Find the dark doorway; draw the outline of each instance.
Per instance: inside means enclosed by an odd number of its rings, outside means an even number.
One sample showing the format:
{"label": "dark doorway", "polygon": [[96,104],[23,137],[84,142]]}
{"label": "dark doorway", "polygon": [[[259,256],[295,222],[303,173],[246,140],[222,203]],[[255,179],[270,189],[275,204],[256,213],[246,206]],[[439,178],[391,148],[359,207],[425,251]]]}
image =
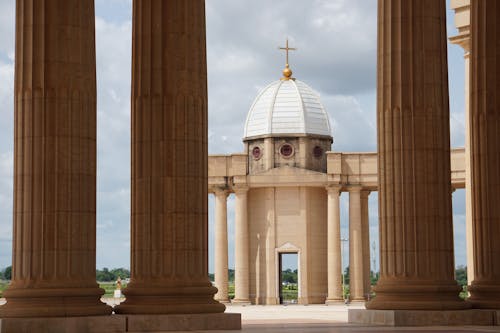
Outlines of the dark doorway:
{"label": "dark doorway", "polygon": [[279,287],[279,300],[280,304],[297,304],[298,300],[298,293],[299,289],[298,278],[298,253],[279,253]]}

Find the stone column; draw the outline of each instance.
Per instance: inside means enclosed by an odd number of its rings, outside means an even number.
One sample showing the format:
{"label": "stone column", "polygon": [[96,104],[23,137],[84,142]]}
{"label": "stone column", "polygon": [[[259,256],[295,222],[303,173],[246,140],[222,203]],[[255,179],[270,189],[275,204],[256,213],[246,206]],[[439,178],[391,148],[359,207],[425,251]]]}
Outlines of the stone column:
{"label": "stone column", "polygon": [[371,271],[370,250],[369,225],[369,209],[368,202],[370,191],[363,190],[361,193],[361,219],[362,241],[362,245],[363,279],[363,293],[366,299],[370,299],[371,287],[371,281],[370,276]]}
{"label": "stone column", "polygon": [[472,46],[470,64],[470,89],[471,93],[470,116],[471,162],[471,188],[474,246],[474,279],[469,287],[470,295],[469,300],[475,308],[489,308],[500,309],[500,243],[499,239],[500,231],[500,206],[498,202],[500,195],[500,138],[499,134],[500,122],[500,78],[498,74],[500,69],[500,47],[499,43],[500,29],[500,2],[493,0],[471,0],[471,38]]}
{"label": "stone column", "polygon": [[350,288],[350,299],[353,301],[360,301],[364,300],[363,264],[362,231],[361,202],[361,186],[351,186],[349,189],[349,266],[350,280],[349,284]]}
{"label": "stone column", "polygon": [[237,186],[233,188],[235,195],[235,278],[235,297],[232,303],[250,303],[249,294],[249,236],[247,208],[248,187]]}
{"label": "stone column", "polygon": [[215,285],[218,290],[217,294],[215,295],[215,299],[221,302],[229,302],[228,293],[228,245],[227,222],[227,202],[228,192],[224,189],[216,188],[215,193],[215,258],[214,262],[215,266]]}
{"label": "stone column", "polygon": [[95,267],[96,219],[96,86],[94,0],[70,0],[36,1],[18,0],[16,8],[15,114],[13,275],[11,284],[4,293],[7,303],[0,308],[0,317],[54,317],[100,315],[111,314],[111,308],[99,301],[104,292],[96,282]]}
{"label": "stone column", "polygon": [[341,193],[340,191],[341,187],[338,185],[326,186],[328,194],[327,236],[328,284],[328,293],[326,301],[327,304],[339,302],[343,302],[342,277],[341,246],[340,217],[339,197]]}
{"label": "stone column", "polygon": [[419,0],[378,0],[378,94],[377,98],[378,136],[378,167],[381,277],[374,290],[378,296],[366,305],[369,309],[460,309],[468,307],[458,296],[460,288],[454,279],[453,235],[451,202],[450,153],[446,24],[446,6],[444,0],[423,1]]}
{"label": "stone column", "polygon": [[115,312],[128,314],[207,313],[224,312],[225,306],[212,299],[216,291],[208,279],[207,200],[207,83],[205,37],[205,3],[201,0],[186,1],[182,0],[134,0],[133,5],[132,86],[132,134],[131,243],[131,280],[124,292],[126,300],[115,308]]}

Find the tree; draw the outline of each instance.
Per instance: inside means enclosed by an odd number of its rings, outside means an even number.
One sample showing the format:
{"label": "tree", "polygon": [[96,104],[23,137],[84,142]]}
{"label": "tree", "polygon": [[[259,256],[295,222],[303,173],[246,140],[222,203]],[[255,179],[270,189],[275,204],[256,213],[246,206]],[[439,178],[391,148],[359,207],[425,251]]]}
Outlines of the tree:
{"label": "tree", "polygon": [[12,270],[12,266],[8,266],[1,272],[0,273],[0,278],[4,280],[11,280]]}
{"label": "tree", "polygon": [[460,286],[467,286],[467,267],[465,266],[458,266],[455,270],[455,278],[457,282]]}

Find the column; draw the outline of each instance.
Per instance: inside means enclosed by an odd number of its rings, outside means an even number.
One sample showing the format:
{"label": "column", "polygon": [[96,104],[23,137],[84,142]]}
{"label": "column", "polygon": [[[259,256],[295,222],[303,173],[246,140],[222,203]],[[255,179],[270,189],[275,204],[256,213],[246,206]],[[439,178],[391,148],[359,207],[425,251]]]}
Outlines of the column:
{"label": "column", "polygon": [[339,201],[341,185],[332,185],[326,187],[328,195],[327,230],[327,251],[328,284],[328,293],[326,301],[327,304],[344,301],[343,295],[342,276],[341,245],[340,218],[340,210]]}
{"label": "column", "polygon": [[229,302],[228,293],[228,246],[227,223],[227,201],[228,193],[226,189],[216,188],[215,193],[215,258],[214,262],[215,266],[215,285],[219,291],[215,294],[215,299],[221,302]]}
{"label": "column", "polygon": [[366,299],[370,299],[371,287],[371,272],[370,249],[369,226],[369,209],[368,202],[370,191],[363,190],[361,193],[361,219],[362,241],[362,245],[363,279],[363,293]]}
{"label": "column", "polygon": [[475,308],[483,308],[500,309],[500,243],[498,238],[500,234],[500,208],[498,201],[500,194],[500,139],[498,130],[500,126],[500,78],[498,74],[500,69],[500,47],[499,43],[500,25],[498,18],[500,14],[500,2],[493,0],[471,0],[471,35],[472,46],[470,64],[470,87],[471,95],[470,106],[471,188],[474,254],[474,279],[468,289],[471,295],[469,300]]}
{"label": "column", "polygon": [[454,279],[453,235],[451,202],[450,153],[446,24],[446,6],[444,0],[423,1],[419,0],[378,0],[378,94],[377,99],[379,212],[381,277],[374,290],[378,296],[366,305],[368,309],[406,309],[441,310],[462,309],[469,306],[458,297],[460,288]]}
{"label": "column", "polygon": [[243,186],[233,187],[235,195],[235,278],[235,297],[232,303],[250,303],[249,294],[249,231],[247,209],[248,188]]}
{"label": "column", "polygon": [[351,186],[349,189],[349,266],[350,280],[349,284],[350,288],[350,297],[351,301],[360,301],[364,300],[363,264],[362,231],[361,204],[361,186]]}
{"label": "column", "polygon": [[13,273],[11,285],[4,293],[7,303],[0,308],[0,317],[53,317],[103,315],[111,314],[111,308],[99,301],[104,292],[96,282],[95,270],[96,222],[95,218],[96,202],[96,100],[94,0],[29,1],[18,0],[16,6],[16,56],[15,79],[14,198]]}
{"label": "column", "polygon": [[134,0],[133,5],[132,81],[131,106],[132,127],[131,178],[131,281],[123,292],[127,299],[114,309],[116,313],[133,314],[210,313],[223,312],[226,306],[212,299],[217,290],[208,280],[207,198],[207,82],[205,38],[205,13],[203,0],[186,1],[182,0]]}

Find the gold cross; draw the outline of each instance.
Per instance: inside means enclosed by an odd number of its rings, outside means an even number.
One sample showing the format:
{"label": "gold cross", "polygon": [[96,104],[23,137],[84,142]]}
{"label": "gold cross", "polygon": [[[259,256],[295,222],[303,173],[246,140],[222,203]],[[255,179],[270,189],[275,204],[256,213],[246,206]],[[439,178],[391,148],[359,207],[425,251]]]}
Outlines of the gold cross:
{"label": "gold cross", "polygon": [[297,50],[297,48],[290,48],[288,45],[288,37],[286,40],[286,47],[279,47],[280,50],[286,50],[286,63],[287,67],[289,63],[288,58],[289,60],[289,51],[292,50]]}

